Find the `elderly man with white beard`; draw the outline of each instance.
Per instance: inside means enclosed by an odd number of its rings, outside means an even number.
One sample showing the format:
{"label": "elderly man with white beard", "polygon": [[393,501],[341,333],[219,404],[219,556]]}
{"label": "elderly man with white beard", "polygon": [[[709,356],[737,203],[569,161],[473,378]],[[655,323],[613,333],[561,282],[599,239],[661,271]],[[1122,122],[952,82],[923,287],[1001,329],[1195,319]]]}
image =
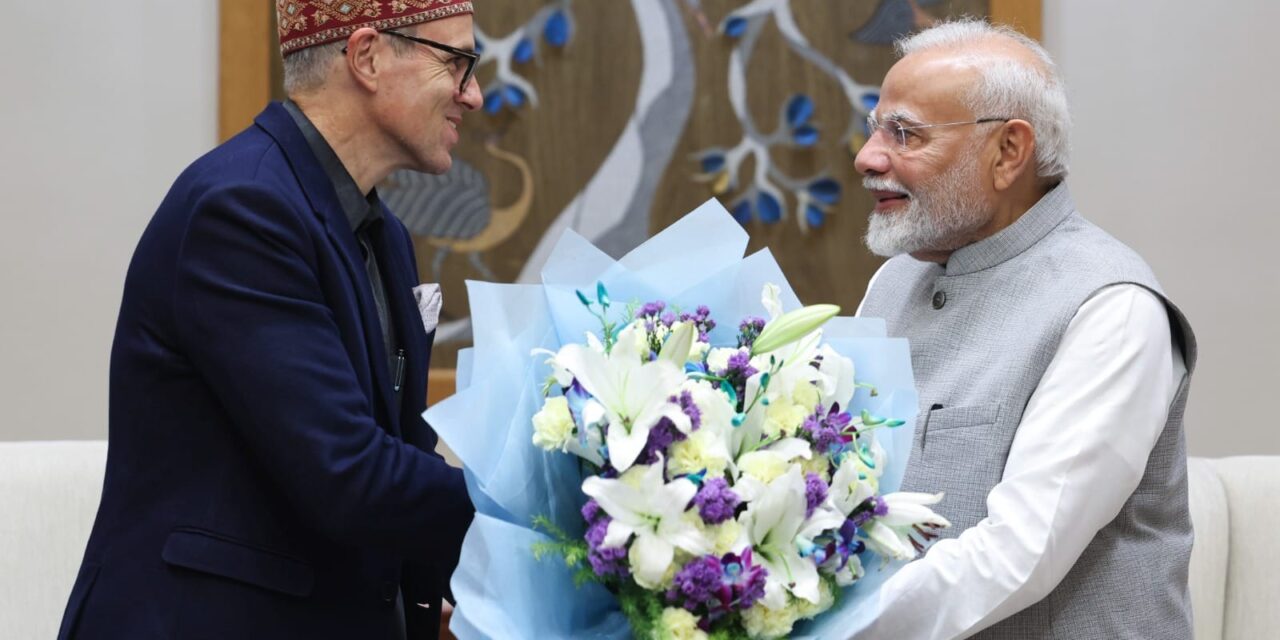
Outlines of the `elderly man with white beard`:
{"label": "elderly man with white beard", "polygon": [[945,492],[937,511],[955,524],[925,555],[890,578],[879,594],[879,616],[859,638],[1191,638],[1187,575],[1191,541],[1182,417],[1197,350],[1191,329],[1139,256],[1077,213],[1066,184],[1070,119],[1063,84],[1051,58],[1037,43],[1007,28],[968,20],[943,23],[898,43],[900,58],[886,77],[878,106],[869,119],[870,137],[854,162],[876,200],[865,242],[874,253],[891,257],[872,279],[859,314],[885,318],[890,334],[909,338],[921,409],[903,490]]}

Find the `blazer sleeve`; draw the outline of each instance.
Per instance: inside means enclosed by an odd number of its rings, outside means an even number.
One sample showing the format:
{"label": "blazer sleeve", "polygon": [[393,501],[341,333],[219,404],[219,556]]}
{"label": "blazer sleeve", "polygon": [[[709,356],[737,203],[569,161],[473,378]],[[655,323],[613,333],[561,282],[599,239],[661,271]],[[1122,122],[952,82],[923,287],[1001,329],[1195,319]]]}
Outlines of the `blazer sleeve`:
{"label": "blazer sleeve", "polygon": [[387,550],[415,560],[429,561],[445,547],[459,544],[473,513],[461,472],[439,458],[391,436],[375,422],[330,307],[326,304],[313,237],[296,210],[279,195],[259,185],[230,185],[210,191],[196,203],[177,262],[173,305],[180,345],[230,416],[230,424],[302,517],[335,542]]}

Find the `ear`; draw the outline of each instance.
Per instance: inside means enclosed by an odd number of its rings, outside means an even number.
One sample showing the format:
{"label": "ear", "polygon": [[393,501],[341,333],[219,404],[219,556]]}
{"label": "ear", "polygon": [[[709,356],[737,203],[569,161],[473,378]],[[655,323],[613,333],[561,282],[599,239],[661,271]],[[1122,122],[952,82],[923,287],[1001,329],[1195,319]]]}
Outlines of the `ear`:
{"label": "ear", "polygon": [[345,64],[354,82],[361,87],[370,92],[375,92],[377,88],[380,65],[382,61],[379,56],[384,54],[376,45],[378,37],[376,30],[366,27],[357,30],[348,37],[345,57]]}
{"label": "ear", "polygon": [[1034,130],[1028,121],[1014,118],[1003,125],[996,141],[998,145],[998,153],[993,169],[993,185],[997,191],[1003,191],[1008,189],[1026,175],[1035,175],[1035,153],[1036,147]]}

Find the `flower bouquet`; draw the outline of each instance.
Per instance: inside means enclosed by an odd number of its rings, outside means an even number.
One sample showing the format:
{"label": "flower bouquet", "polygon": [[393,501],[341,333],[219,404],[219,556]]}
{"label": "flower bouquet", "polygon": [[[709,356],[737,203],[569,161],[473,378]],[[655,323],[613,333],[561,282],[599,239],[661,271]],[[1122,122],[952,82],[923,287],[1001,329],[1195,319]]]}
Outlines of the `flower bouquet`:
{"label": "flower bouquet", "polygon": [[[541,286],[469,283],[476,347],[459,355],[459,392],[424,415],[463,461],[476,514],[451,585],[457,602],[451,628],[459,637],[822,637],[826,629],[851,634],[875,617],[874,588],[903,560],[910,559],[945,521],[927,508],[941,496],[891,493],[901,481],[917,407],[905,342],[886,339],[880,321],[834,317],[840,309],[827,304],[801,308],[767,250],[743,259],[745,232],[712,200],[616,263],[577,236],[567,232],[546,263]],[[742,319],[727,326],[715,322],[718,316]],[[651,301],[620,305],[613,300]]]}

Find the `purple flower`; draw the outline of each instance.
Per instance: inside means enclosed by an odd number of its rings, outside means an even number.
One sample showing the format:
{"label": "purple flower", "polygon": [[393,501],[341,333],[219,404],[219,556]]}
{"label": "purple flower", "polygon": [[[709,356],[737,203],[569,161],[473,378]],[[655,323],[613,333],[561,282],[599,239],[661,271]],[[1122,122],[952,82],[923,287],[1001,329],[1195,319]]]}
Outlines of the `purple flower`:
{"label": "purple flower", "polygon": [[701,426],[701,413],[694,401],[691,392],[686,390],[681,392],[680,396],[672,396],[669,400],[673,403],[678,404],[681,408],[683,413],[689,418],[691,425],[691,431],[697,431]]}
{"label": "purple flower", "polygon": [[670,419],[664,417],[651,429],[645,446],[637,460],[638,464],[647,465],[657,463],[659,453],[665,453],[669,446],[675,442],[683,440],[688,437],[678,429]]}
{"label": "purple flower", "polygon": [[712,372],[724,378],[725,382],[732,387],[736,394],[738,410],[742,411],[745,398],[746,383],[749,378],[757,374],[758,370],[750,364],[750,354],[745,350],[740,349],[729,357],[727,364],[723,370]]}
{"label": "purple flower", "polygon": [[730,489],[726,480],[722,478],[713,478],[703,483],[702,487],[695,496],[693,501],[699,510],[699,514],[706,523],[715,525],[727,521],[733,517],[736,509],[740,503],[739,497]]}
{"label": "purple flower", "polygon": [[709,342],[708,333],[716,327],[715,321],[711,319],[709,308],[704,305],[699,305],[694,314],[685,313],[681,314],[680,321],[692,322],[698,330],[699,334],[699,340],[705,342]]}
{"label": "purple flower", "polygon": [[741,350],[730,356],[724,376],[728,378],[738,378],[745,380],[759,372],[751,365],[749,352]]}
{"label": "purple flower", "polygon": [[851,420],[850,414],[841,412],[838,404],[834,404],[824,416],[820,405],[813,415],[808,416],[802,426],[803,432],[808,434],[817,451],[829,455],[834,455],[844,448],[846,444],[852,440],[852,436],[846,435],[843,431],[849,424]]}
{"label": "purple flower", "polygon": [[828,486],[817,473],[808,473],[806,476],[806,517],[812,516],[814,510],[828,497]]}
{"label": "purple flower", "polygon": [[677,318],[675,314],[670,312],[665,312],[660,318],[660,322],[665,325],[669,327],[673,326],[677,322]]}
{"label": "purple flower", "polygon": [[763,566],[752,564],[752,550],[748,547],[741,556],[730,553],[722,557],[721,562],[724,569],[723,584],[730,597],[724,599],[725,607],[740,610],[748,609],[764,596],[767,571]]}
{"label": "purple flower", "polygon": [[886,501],[879,496],[872,496],[854,509],[854,513],[852,517],[852,521],[855,526],[861,527],[873,517],[881,517],[888,514],[889,509]]}
{"label": "purple flower", "polygon": [[846,520],[836,532],[823,533],[813,541],[817,547],[809,555],[819,566],[832,558],[839,558],[834,567],[835,572],[843,569],[848,563],[849,558],[862,553],[865,549],[865,543],[855,537],[858,529],[853,520]]}
{"label": "purple flower", "polygon": [[659,300],[644,304],[635,314],[635,318],[655,317],[661,315],[666,306],[665,302]]}
{"label": "purple flower", "polygon": [[703,616],[704,622],[709,623],[735,611],[747,610],[763,597],[767,571],[763,566],[753,564],[751,551],[748,547],[741,556],[731,553],[718,557],[711,555],[699,557],[689,562],[675,575],[672,587],[665,593],[668,604],[680,604],[687,610]]}
{"label": "purple flower", "polygon": [[764,319],[752,316],[745,319],[739,324],[738,347],[751,347],[763,329],[766,323]]}
{"label": "purple flower", "polygon": [[673,585],[666,593],[667,602],[673,604],[682,602],[685,609],[692,611],[703,605],[707,605],[718,596],[722,584],[723,570],[720,559],[713,555],[709,555],[692,560],[677,572],[673,580]]}
{"label": "purple flower", "polygon": [[598,503],[593,499],[589,499],[584,505],[581,510],[582,517],[589,524],[594,523],[597,517],[603,513]]}
{"label": "purple flower", "polygon": [[588,560],[595,574],[602,577],[610,576],[625,577],[629,575],[627,564],[627,547],[601,547],[605,538],[611,518],[606,515],[600,515],[588,528],[585,537],[589,547]]}

